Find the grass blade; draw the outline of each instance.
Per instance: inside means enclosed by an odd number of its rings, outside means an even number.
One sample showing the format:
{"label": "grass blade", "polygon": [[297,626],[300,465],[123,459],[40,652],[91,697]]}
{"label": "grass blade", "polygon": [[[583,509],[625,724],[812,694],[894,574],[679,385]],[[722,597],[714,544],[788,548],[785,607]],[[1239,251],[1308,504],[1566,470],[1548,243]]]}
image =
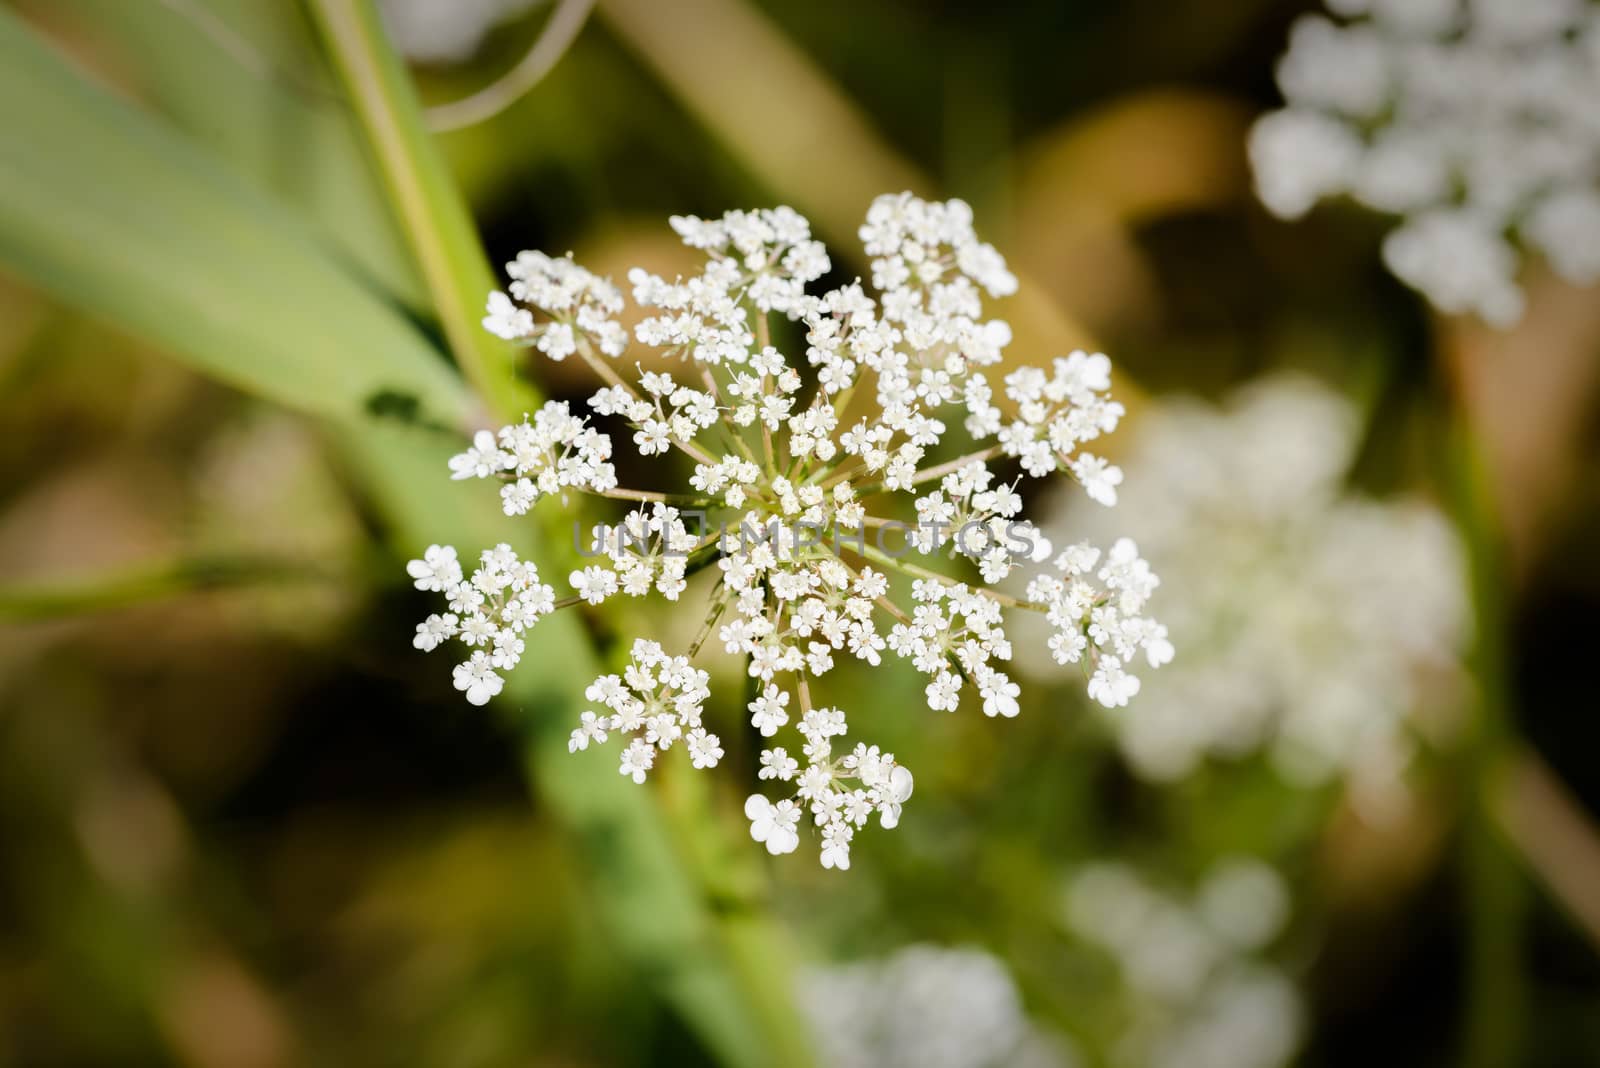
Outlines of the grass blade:
{"label": "grass blade", "polygon": [[469,397],[457,376],[419,329],[327,255],[306,225],[167,126],[81,76],[12,13],[0,9],[0,104],[7,135],[0,139],[0,263],[70,305],[159,343],[207,374],[285,405],[339,420],[359,418],[386,398],[418,407],[421,417],[457,424],[465,418]]}
{"label": "grass blade", "polygon": [[73,36],[90,40],[125,74],[139,98],[240,173],[245,174],[308,218],[333,250],[390,297],[418,310],[427,307],[427,293],[384,204],[380,179],[364,151],[355,119],[319,66],[321,60],[314,34],[296,4],[263,4],[256,0],[160,0],[130,5],[123,0],[57,0],[52,17],[65,20]]}

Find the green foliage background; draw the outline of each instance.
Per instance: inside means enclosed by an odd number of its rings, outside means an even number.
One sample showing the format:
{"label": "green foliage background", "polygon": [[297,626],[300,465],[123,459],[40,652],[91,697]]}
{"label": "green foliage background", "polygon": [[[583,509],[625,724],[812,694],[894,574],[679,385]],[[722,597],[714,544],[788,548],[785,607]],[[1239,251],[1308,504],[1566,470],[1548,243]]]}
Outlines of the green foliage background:
{"label": "green foliage background", "polygon": [[[1094,1054],[1116,1022],[1104,972],[1061,924],[1062,878],[1082,861],[1120,855],[1181,886],[1230,853],[1270,858],[1297,887],[1297,920],[1277,952],[1311,1000],[1307,1064],[1600,1065],[1600,983],[1583,803],[1600,797],[1588,649],[1598,582],[1594,302],[1542,281],[1541,353],[1496,340],[1491,359],[1548,359],[1566,372],[1567,421],[1528,458],[1523,428],[1555,422],[1539,389],[1491,374],[1499,420],[1471,401],[1482,340],[1467,325],[1436,321],[1377,267],[1378,222],[1336,207],[1289,228],[1252,205],[1241,148],[1250,116],[1271,103],[1270,68],[1298,3],[1045,5],[606,0],[551,76],[501,117],[453,134],[430,136],[422,102],[457,98],[510,66],[540,30],[539,8],[498,30],[470,64],[407,70],[365,0],[59,0],[0,7],[0,735],[0,1064],[805,1064],[813,1052],[792,993],[797,969],[922,941],[984,946],[1007,962],[1034,1017]],[[872,195],[900,188],[965,196],[1024,279],[1010,316],[1027,354],[1100,344],[1127,370],[1133,422],[1142,392],[1220,392],[1271,367],[1308,368],[1363,399],[1374,417],[1354,480],[1376,490],[1422,485],[1455,511],[1473,548],[1480,635],[1469,731],[1417,768],[1417,811],[1393,829],[1362,826],[1333,792],[1291,791],[1257,760],[1214,767],[1176,789],[1154,790],[1128,775],[1074,696],[1037,687],[1016,722],[917,715],[920,685],[908,672],[847,679],[875,705],[875,730],[918,774],[918,797],[896,834],[875,836],[848,875],[767,861],[744,837],[736,778],[666,774],[644,790],[564,747],[584,686],[649,617],[553,617],[491,711],[469,709],[408,639],[423,609],[402,564],[433,540],[474,548],[517,537],[484,494],[443,476],[463,431],[586,386],[557,366],[529,375],[475,324],[496,263],[523,247],[566,250],[602,272],[682,264],[663,217],[786,201],[810,216],[849,271],[862,270],[852,233]],[[719,717],[734,765],[754,759],[726,664]],[[558,515],[518,545],[562,571],[567,535]],[[1580,848],[1548,859],[1525,829],[1573,819]],[[1549,798],[1522,788],[1530,769],[1568,785]]]}

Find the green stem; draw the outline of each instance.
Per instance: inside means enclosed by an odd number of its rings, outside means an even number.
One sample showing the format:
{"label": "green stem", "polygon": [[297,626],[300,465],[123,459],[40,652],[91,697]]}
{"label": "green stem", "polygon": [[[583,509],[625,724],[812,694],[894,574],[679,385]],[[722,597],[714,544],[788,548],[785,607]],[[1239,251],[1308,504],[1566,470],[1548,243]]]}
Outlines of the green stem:
{"label": "green stem", "polygon": [[660,503],[689,508],[703,508],[713,506],[716,502],[708,498],[690,495],[631,489],[618,487],[614,489],[596,492],[598,496],[612,499]]}
{"label": "green stem", "polygon": [[986,462],[1003,454],[1003,446],[997,443],[980,450],[956,458],[933,467],[915,472],[911,480],[914,485],[941,478],[945,475],[958,470],[972,462]]}
{"label": "green stem", "polygon": [[1007,607],[1039,612],[1049,611],[1048,606],[1019,599],[979,584],[967,583],[913,563],[892,557],[870,545],[862,545],[859,550],[861,555],[887,569],[895,571],[908,577],[933,581],[948,586],[964,585],[974,592]]}
{"label": "green stem", "polygon": [[332,579],[327,573],[293,562],[250,558],[200,558],[138,567],[117,573],[54,583],[29,583],[0,588],[0,620],[33,621],[108,610],[206,590],[296,582],[312,583]]}
{"label": "green stem", "polygon": [[515,376],[515,348],[491,335],[480,326],[483,305],[491,289],[498,288],[469,211],[430,135],[407,71],[385,38],[379,17],[370,0],[306,0],[382,175],[391,207],[421,271],[450,348],[467,378],[498,417],[506,421],[533,407],[535,396]]}
{"label": "green stem", "polygon": [[1502,794],[1514,735],[1505,660],[1505,583],[1502,565],[1504,556],[1481,458],[1465,427],[1456,427],[1451,444],[1459,522],[1468,545],[1471,588],[1477,633],[1472,666],[1477,683],[1478,701],[1465,750],[1463,772],[1469,794],[1466,805],[1462,862],[1468,900],[1467,967],[1463,1009],[1463,1064],[1473,1068],[1490,1068],[1517,1063],[1525,1006],[1522,947],[1527,891],[1514,855],[1498,825],[1495,805]]}
{"label": "green stem", "polygon": [[660,770],[662,802],[678,853],[699,870],[713,875],[702,887],[718,918],[715,928],[719,950],[747,998],[746,1008],[759,1022],[764,1044],[759,1063],[774,1068],[803,1068],[814,1063],[808,1030],[795,1010],[795,997],[790,982],[793,971],[790,948],[786,942],[772,939],[770,923],[764,916],[763,889],[751,869],[730,856],[730,850],[750,846],[749,838],[734,843],[718,830],[718,810],[706,777],[681,760]]}

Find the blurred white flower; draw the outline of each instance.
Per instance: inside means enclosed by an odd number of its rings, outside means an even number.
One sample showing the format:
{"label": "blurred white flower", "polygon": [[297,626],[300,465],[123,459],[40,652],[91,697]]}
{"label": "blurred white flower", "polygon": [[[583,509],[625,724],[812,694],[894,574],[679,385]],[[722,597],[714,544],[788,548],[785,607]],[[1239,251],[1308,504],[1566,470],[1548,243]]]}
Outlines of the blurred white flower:
{"label": "blurred white flower", "polygon": [[[1314,784],[1343,776],[1374,815],[1392,799],[1412,746],[1411,719],[1423,702],[1428,671],[1454,679],[1459,655],[1470,630],[1462,554],[1453,530],[1437,511],[1416,501],[1379,502],[1346,491],[1343,483],[1357,444],[1358,419],[1345,399],[1306,378],[1283,376],[1246,387],[1222,409],[1179,400],[1148,410],[1124,459],[1130,482],[1115,514],[1115,530],[1129,532],[1182,595],[1167,601],[1166,623],[1181,651],[1170,668],[1149,677],[1130,706],[1105,716],[1132,768],[1150,780],[1182,778],[1209,756],[1230,757],[1267,747],[1280,770],[1297,783]],[[1111,533],[1098,507],[1058,497],[1041,505],[1045,532]],[[1071,630],[1053,634],[1050,657],[1041,656],[1025,630],[1017,629],[1020,669],[1045,677],[1078,654]],[[1068,563],[1081,573],[1098,562],[1090,549]],[[1146,634],[1146,656],[1171,654]]]}
{"label": "blurred white flower", "polygon": [[1516,252],[1492,222],[1468,210],[1436,209],[1414,216],[1387,236],[1383,244],[1383,260],[1398,278],[1425,292],[1440,310],[1451,313],[1477,312],[1484,320],[1497,325],[1512,325],[1522,316],[1524,296],[1513,280],[1516,267]]}
{"label": "blurred white flower", "polygon": [[830,1068],[1068,1068],[1078,1062],[1063,1039],[1038,1029],[1026,1016],[1017,989],[1000,961],[980,950],[913,945],[882,959],[815,970],[803,977],[800,1001],[812,1027],[821,1065]]}
{"label": "blurred white flower", "polygon": [[1500,327],[1516,323],[1523,311],[1515,240],[1540,251],[1559,275],[1577,285],[1600,283],[1600,114],[1600,5],[1589,0],[1327,0],[1336,20],[1309,14],[1295,24],[1276,75],[1288,106],[1257,121],[1249,145],[1259,195],[1271,212],[1297,218],[1326,196],[1347,195],[1376,210],[1403,217],[1385,245],[1383,258],[1393,272],[1447,313],[1473,313]]}
{"label": "blurred white flower", "polygon": [[[452,478],[499,480],[504,512],[521,516],[547,497],[584,493],[633,503],[621,523],[595,528],[563,599],[504,552],[468,579],[447,546],[410,565],[417,588],[444,593],[450,611],[425,621],[414,643],[429,650],[456,636],[474,651],[456,674],[472,701],[488,700],[524,651],[521,633],[547,611],[619,597],[681,599],[693,571],[715,565],[721,575],[707,603],[689,607],[704,626],[683,657],[639,640],[628,674],[597,679],[589,698],[605,707],[572,733],[574,752],[621,735],[623,775],[645,782],[658,754],[683,739],[695,767],[716,765],[723,749],[699,722],[707,684],[690,662],[711,637],[744,660],[760,687],[746,712],[764,739],[794,726],[803,763],[779,747],[762,755],[760,779],[790,785],[794,798],[775,805],[758,795],[748,805],[752,836],[776,854],[796,847],[800,814],[818,828],[823,866],[848,869],[853,835],[873,817],[892,828],[912,790],[911,774],[874,745],[837,743],[848,731],[845,710],[813,702],[811,688],[845,655],[876,667],[891,653],[925,674],[929,709],[953,712],[966,695],[991,718],[1018,715],[1020,690],[1004,669],[1013,654],[1007,616],[1046,616],[1058,657],[1083,663],[1092,697],[1122,707],[1141,689],[1134,657],[1153,669],[1173,656],[1166,629],[1142,613],[1158,582],[1130,540],[1118,540],[1108,554],[1078,543],[1040,572],[1023,600],[995,588],[1010,573],[1052,560],[1052,548],[1024,516],[1019,480],[1066,474],[1102,507],[1116,503],[1124,473],[1082,447],[1116,429],[1123,408],[1109,397],[1111,366],[1104,354],[1079,352],[1005,374],[998,397],[984,370],[998,364],[1011,332],[1002,320],[985,320],[981,294],[1009,295],[1017,286],[998,251],[978,240],[964,202],[930,203],[906,194],[878,197],[861,229],[878,299],[854,282],[817,297],[806,291],[831,265],[805,218],[786,208],[670,220],[684,242],[708,257],[702,274],[668,281],[636,268],[628,274],[634,302],[648,311],[633,336],[667,358],[624,378],[623,294],[570,259],[524,251],[509,267],[511,291],[489,295],[484,327],[555,360],[580,359],[603,381],[581,416],[559,401],[496,433],[482,430],[450,464]],[[669,491],[620,487],[610,438],[590,418],[624,426],[640,456],[692,463],[692,475]],[[974,443],[965,455],[934,459],[954,424]],[[1023,472],[1004,482],[990,466],[1010,463]]]}
{"label": "blurred white flower", "polygon": [[1280,934],[1288,917],[1288,891],[1277,871],[1254,859],[1234,858],[1217,863],[1206,875],[1192,903],[1152,886],[1138,872],[1120,863],[1102,862],[1081,869],[1068,884],[1063,915],[1067,925],[1079,938],[1110,955],[1121,979],[1124,1028],[1109,1055],[1112,1064],[1129,1068],[1278,1068],[1291,1062],[1302,1040],[1304,1010],[1293,982],[1278,969],[1255,955]]}

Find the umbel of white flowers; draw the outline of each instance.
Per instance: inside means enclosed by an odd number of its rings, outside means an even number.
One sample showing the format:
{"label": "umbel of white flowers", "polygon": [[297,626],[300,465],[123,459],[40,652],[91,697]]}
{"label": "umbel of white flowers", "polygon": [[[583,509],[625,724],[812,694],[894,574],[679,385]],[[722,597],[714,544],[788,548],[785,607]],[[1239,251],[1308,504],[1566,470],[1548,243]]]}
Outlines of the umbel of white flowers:
{"label": "umbel of white flowers", "polygon": [[[1080,543],[1055,554],[1022,515],[1022,497],[990,467],[1005,464],[1034,479],[1065,472],[1102,505],[1114,504],[1122,473],[1082,447],[1115,428],[1124,409],[1109,398],[1110,361],[1083,351],[1004,374],[998,398],[989,377],[1011,335],[1004,321],[984,319],[980,293],[1003,297],[1017,287],[1000,254],[976,238],[966,203],[929,203],[903,193],[878,198],[861,229],[877,300],[858,281],[818,296],[805,289],[831,266],[805,219],[787,208],[670,220],[685,242],[707,256],[701,274],[669,281],[635,268],[629,275],[634,302],[649,313],[633,332],[663,370],[618,372],[629,334],[616,320],[624,301],[619,289],[566,258],[525,251],[509,266],[510,292],[490,294],[485,328],[556,360],[581,359],[604,383],[587,403],[591,413],[627,426],[642,457],[680,452],[694,463],[688,484],[660,490],[620,487],[610,438],[559,401],[496,433],[484,431],[450,465],[454,478],[498,480],[505,513],[519,517],[543,498],[581,492],[634,504],[618,526],[595,528],[595,563],[568,576],[573,593],[563,598],[505,544],[485,551],[469,576],[453,548],[435,545],[409,567],[417,588],[443,593],[448,607],[419,625],[415,645],[427,651],[454,637],[470,650],[454,679],[472,703],[488,702],[524,652],[524,635],[544,616],[564,606],[651,595],[679,602],[692,571],[713,565],[721,572],[707,603],[687,608],[706,625],[681,655],[641,637],[624,672],[596,679],[569,748],[622,739],[621,773],[643,783],[659,754],[682,742],[696,768],[715,766],[724,750],[702,721],[710,677],[692,662],[713,631],[727,652],[744,656],[758,692],[747,710],[764,739],[794,724],[800,747],[775,745],[761,753],[759,779],[787,786],[790,797],[749,796],[751,835],[775,855],[796,849],[804,816],[820,829],[823,866],[848,868],[852,836],[873,817],[893,828],[913,786],[910,772],[875,745],[845,745],[846,711],[813,699],[813,687],[843,654],[878,667],[886,650],[926,673],[929,708],[950,712],[973,690],[986,716],[1016,716],[1019,688],[1002,668],[1012,655],[1005,614],[1036,613],[1048,622],[1050,655],[1083,668],[1091,695],[1107,706],[1124,706],[1140,687],[1134,657],[1156,668],[1173,656],[1164,627],[1142,613],[1158,582],[1131,542],[1119,541],[1107,555]],[[875,538],[745,539],[775,522],[850,533],[881,527],[909,503],[917,521],[914,545],[928,566],[885,552]],[[1020,599],[993,587],[1018,568],[1049,562]],[[804,351],[780,352],[771,335],[774,316],[798,325]],[[690,532],[685,509],[706,513],[723,534]],[[964,455],[939,457],[946,437],[968,440]],[[1027,534],[1032,556],[1017,556],[1007,535]],[[994,532],[991,538],[953,537],[974,527]],[[888,580],[910,581],[909,601]]]}
{"label": "umbel of white flowers", "polygon": [[[1432,691],[1448,695],[1460,682],[1459,656],[1472,629],[1462,550],[1446,517],[1421,499],[1375,499],[1346,489],[1345,480],[1360,443],[1361,419],[1350,401],[1311,378],[1282,374],[1242,387],[1219,408],[1193,399],[1173,399],[1146,412],[1124,454],[1130,484],[1112,518],[1063,494],[1041,499],[1036,518],[1047,535],[1066,529],[1096,535],[1128,532],[1160,559],[1167,578],[1185,595],[1172,603],[1167,622],[1186,655],[1145,687],[1136,705],[1107,718],[1126,760],[1141,776],[1158,782],[1184,777],[1210,757],[1230,758],[1265,749],[1283,775],[1306,787],[1342,778],[1366,815],[1380,816],[1404,799],[1401,782]],[[1018,667],[1048,677],[1061,669],[1030,650],[1027,628],[1018,627]]]}
{"label": "umbel of white flowers", "polygon": [[[1145,873],[1117,861],[1096,861],[1073,872],[1064,889],[1060,920],[1079,947],[1067,971],[1094,986],[1073,996],[1074,1042],[1029,1018],[1022,995],[1002,961],[977,948],[913,944],[884,957],[808,970],[801,978],[799,1002],[811,1026],[820,1063],[831,1068],[1086,1068],[1280,1068],[1293,1062],[1305,1032],[1305,1010],[1294,982],[1270,957],[1290,917],[1291,891],[1277,871],[1257,859],[1235,856],[1214,861],[1192,893],[1157,883]],[[1090,966],[1090,957],[1105,957],[1112,974]]]}
{"label": "umbel of white flowers", "polygon": [[1600,5],[1587,0],[1326,0],[1329,8],[1348,22],[1307,15],[1297,22],[1276,74],[1288,106],[1262,118],[1252,131],[1249,144],[1259,195],[1271,212],[1297,218],[1323,198],[1342,195],[1403,219],[1382,246],[1388,268],[1446,313],[1474,312],[1492,325],[1507,326],[1521,318],[1525,298],[1516,281],[1519,242],[1542,253],[1559,276],[1584,287],[1600,280],[1600,58]]}
{"label": "umbel of white flowers", "polygon": [[1211,866],[1192,895],[1170,891],[1133,867],[1114,861],[1097,861],[1075,872],[1067,884],[1062,919],[1078,938],[1104,952],[1117,967],[1120,1009],[1106,1014],[1123,1023],[1106,1063],[1117,1068],[1281,1068],[1293,1061],[1303,1038],[1305,1009],[1295,984],[1266,954],[1290,918],[1291,892],[1277,871],[1261,861],[1241,856],[1220,859]]}
{"label": "umbel of white flowers", "polygon": [[1081,1062],[1065,1037],[1045,1030],[1028,1017],[1020,990],[1001,960],[978,948],[912,944],[886,956],[807,970],[801,977],[798,1000],[813,1033],[819,1063],[827,1068],[1076,1068]]}

